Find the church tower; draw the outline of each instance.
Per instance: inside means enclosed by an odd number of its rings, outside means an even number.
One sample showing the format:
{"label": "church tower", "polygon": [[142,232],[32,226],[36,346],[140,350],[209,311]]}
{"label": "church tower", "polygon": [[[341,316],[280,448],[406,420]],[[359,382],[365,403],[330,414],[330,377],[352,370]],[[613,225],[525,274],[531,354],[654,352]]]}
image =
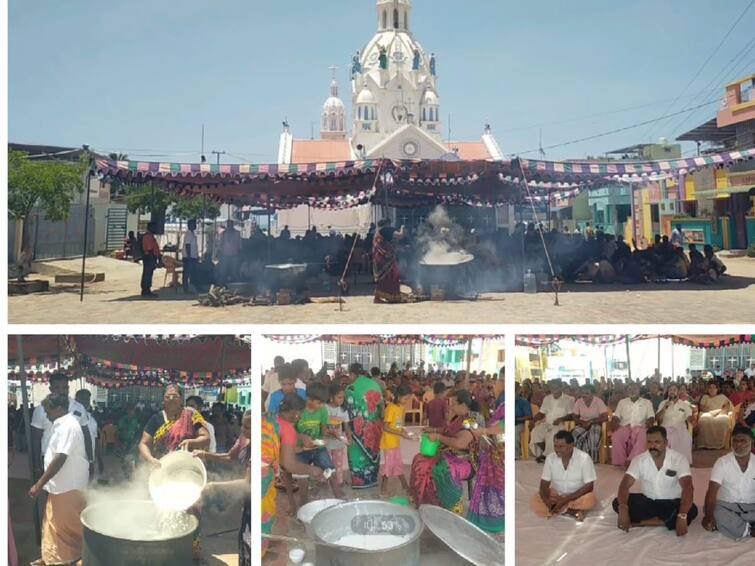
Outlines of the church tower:
{"label": "church tower", "polygon": [[343,102],[338,95],[338,85],[335,76],[337,67],[333,66],[329,68],[331,69],[333,76],[330,87],[330,95],[324,103],[321,118],[321,138],[331,140],[342,140],[346,139],[346,128],[345,107]]}
{"label": "church tower", "polygon": [[[437,88],[436,63],[434,54],[426,52],[411,32],[412,16],[412,0],[376,0],[377,32],[364,48],[353,57],[351,73],[352,101],[352,151],[356,157],[384,157],[415,159],[437,157],[449,151],[442,144],[442,125],[440,121],[440,103]],[[399,140],[394,134],[402,132]],[[385,145],[393,137],[392,143]]]}

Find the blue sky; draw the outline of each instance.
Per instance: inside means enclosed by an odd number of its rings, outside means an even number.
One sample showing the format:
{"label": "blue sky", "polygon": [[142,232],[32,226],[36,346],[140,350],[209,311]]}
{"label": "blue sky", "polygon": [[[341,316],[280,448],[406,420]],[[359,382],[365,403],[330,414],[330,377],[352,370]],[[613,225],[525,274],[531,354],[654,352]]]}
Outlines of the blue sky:
{"label": "blue sky", "polygon": [[[285,1],[133,0],[119,3],[90,0],[9,0],[9,141],[73,146],[87,143],[100,150],[122,150],[135,159],[198,161],[202,123],[206,124],[205,150],[227,150],[223,162],[275,162],[282,119],[287,116],[296,137],[308,137],[328,92],[330,64],[340,65],[341,95],[348,104],[347,81],[349,60],[376,32],[374,0]],[[626,126],[698,104],[723,91],[723,83],[755,71],[755,42],[743,51],[755,34],[755,6],[746,15],[686,93],[668,109],[751,0],[661,0],[609,1],[413,0],[413,31],[427,51],[437,52],[442,117],[445,126],[450,112],[454,139],[478,139],[484,123],[490,123],[505,154],[537,148],[541,130],[544,147]],[[548,151],[548,159],[576,158],[664,137],[672,138],[715,115],[717,103],[693,113],[683,124],[683,117]],[[700,91],[719,75],[718,87],[706,95]],[[738,63],[725,72],[728,63],[742,54]]]}

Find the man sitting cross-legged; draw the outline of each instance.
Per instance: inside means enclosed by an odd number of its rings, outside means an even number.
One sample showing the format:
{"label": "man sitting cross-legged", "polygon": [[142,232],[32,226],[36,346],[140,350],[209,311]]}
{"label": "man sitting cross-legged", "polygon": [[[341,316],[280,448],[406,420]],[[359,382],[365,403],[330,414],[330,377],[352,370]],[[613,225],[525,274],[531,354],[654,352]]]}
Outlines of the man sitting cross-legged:
{"label": "man sitting cross-legged", "polygon": [[749,428],[737,424],[732,432],[731,439],[732,452],[721,457],[714,464],[705,501],[703,527],[710,531],[717,530],[729,538],[739,540],[755,536],[755,454],[752,454],[753,438]]}
{"label": "man sitting cross-legged", "polygon": [[[689,525],[699,513],[693,502],[693,486],[689,464],[684,456],[668,447],[667,432],[662,426],[652,426],[646,432],[647,450],[633,459],[620,484],[617,498],[613,499],[613,508],[618,514],[618,528],[628,532],[631,527],[640,526],[657,526],[664,525],[670,530],[676,530],[677,536],[685,536]],[[638,479],[642,484],[642,493],[629,493],[630,488]]]}
{"label": "man sitting cross-legged", "polygon": [[591,457],[585,452],[574,447],[574,436],[569,431],[558,431],[554,437],[554,452],[546,457],[538,494],[534,494],[531,503],[532,509],[538,516],[547,517],[562,514],[572,516],[579,522],[583,521],[586,513],[598,503],[593,492],[593,486],[596,479],[596,473]]}

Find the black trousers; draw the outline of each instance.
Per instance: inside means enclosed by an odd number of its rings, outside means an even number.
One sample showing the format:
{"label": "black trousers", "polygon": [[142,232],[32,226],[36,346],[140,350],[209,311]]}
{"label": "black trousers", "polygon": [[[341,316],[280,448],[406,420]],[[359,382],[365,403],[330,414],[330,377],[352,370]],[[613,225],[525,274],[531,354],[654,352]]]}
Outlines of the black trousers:
{"label": "black trousers", "polygon": [[193,278],[194,271],[194,266],[196,265],[197,259],[193,258],[184,257],[182,261],[183,263],[183,271],[182,276],[183,290],[188,293],[190,289],[190,283]]}
{"label": "black trousers", "polygon": [[[669,530],[675,530],[677,517],[679,510],[681,499],[666,500],[658,499],[651,499],[640,493],[633,493],[629,495],[628,503],[630,519],[632,523],[638,523],[645,520],[660,518]],[[698,516],[698,510],[695,504],[693,503],[687,514],[687,523],[688,525]],[[619,502],[616,497],[612,504],[614,511],[618,513],[619,506]]]}
{"label": "black trousers", "polygon": [[155,255],[149,254],[145,254],[143,258],[143,268],[141,280],[141,291],[143,295],[151,292],[153,273],[156,267],[157,259]]}

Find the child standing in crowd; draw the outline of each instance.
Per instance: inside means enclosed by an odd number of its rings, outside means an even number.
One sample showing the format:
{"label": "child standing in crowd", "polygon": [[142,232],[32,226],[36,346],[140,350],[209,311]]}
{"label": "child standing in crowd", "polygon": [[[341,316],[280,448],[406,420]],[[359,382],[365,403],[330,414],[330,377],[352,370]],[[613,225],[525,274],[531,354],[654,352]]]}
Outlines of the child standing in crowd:
{"label": "child standing in crowd", "polygon": [[445,384],[441,381],[437,381],[433,386],[434,398],[425,405],[425,412],[428,418],[428,426],[432,428],[441,429],[448,423],[448,404],[446,398],[447,389]]}
{"label": "child standing in crowd", "polygon": [[382,467],[381,496],[386,495],[388,478],[398,477],[405,492],[409,494],[409,487],[404,475],[404,467],[400,447],[401,438],[409,439],[413,438],[403,430],[404,416],[404,405],[410,401],[413,394],[409,386],[402,384],[396,388],[392,401],[387,405],[385,410],[383,430],[380,445],[383,454],[381,459]]}
{"label": "child standing in crowd", "polygon": [[278,369],[278,377],[280,389],[272,393],[269,398],[268,413],[274,415],[278,413],[279,407],[283,399],[287,394],[296,392],[302,399],[307,400],[307,395],[306,390],[295,387],[297,379],[295,370],[291,364],[285,364]]}
{"label": "child standing in crowd", "polygon": [[348,413],[343,406],[345,401],[345,394],[343,388],[338,384],[332,384],[329,390],[330,400],[327,408],[330,428],[335,434],[328,439],[327,444],[327,448],[336,471],[336,482],[340,485],[344,485],[344,471],[348,471],[348,464],[346,454],[346,446],[351,443],[351,433],[348,427],[346,426],[350,419]]}
{"label": "child standing in crowd", "polygon": [[[307,386],[307,399],[305,407],[296,425],[299,443],[303,449],[297,454],[297,459],[306,464],[313,465],[325,470],[325,475],[332,490],[334,497],[339,499],[343,498],[343,494],[337,481],[333,463],[326,447],[324,436],[330,436],[335,435],[329,426],[328,410],[325,405],[329,400],[329,391],[325,385],[314,382]],[[308,503],[308,479],[299,479],[301,505]]]}

